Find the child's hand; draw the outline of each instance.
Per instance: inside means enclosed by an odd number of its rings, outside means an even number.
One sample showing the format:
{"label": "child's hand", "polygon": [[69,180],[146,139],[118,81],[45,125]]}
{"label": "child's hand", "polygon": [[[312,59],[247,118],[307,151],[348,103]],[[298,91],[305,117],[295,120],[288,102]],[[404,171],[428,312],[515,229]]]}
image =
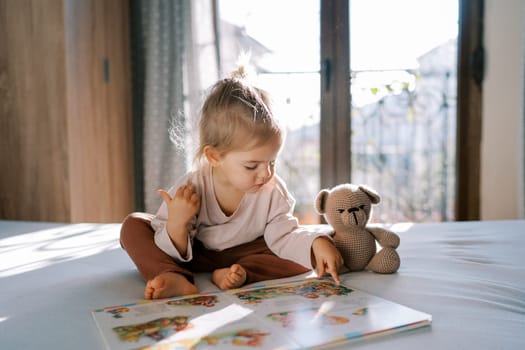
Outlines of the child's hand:
{"label": "child's hand", "polygon": [[192,184],[179,186],[173,198],[169,194],[169,193],[161,189],[158,191],[167,206],[168,212],[168,220],[176,217],[179,222],[186,224],[190,221],[193,216],[197,214],[200,204],[200,196],[195,191]]}
{"label": "child's hand", "polygon": [[168,212],[168,220],[166,226],[167,232],[179,251],[185,251],[187,240],[187,224],[198,212],[200,205],[200,196],[195,191],[193,185],[190,184],[179,187],[173,197],[172,197],[165,191],[161,189],[158,191],[166,204]]}
{"label": "child's hand", "polygon": [[343,264],[343,259],[340,253],[333,243],[327,238],[323,237],[318,237],[313,241],[312,248],[313,253],[315,261],[316,270],[318,277],[322,277],[325,273],[329,273],[334,279],[335,283],[339,285],[340,281],[338,274],[339,269]]}

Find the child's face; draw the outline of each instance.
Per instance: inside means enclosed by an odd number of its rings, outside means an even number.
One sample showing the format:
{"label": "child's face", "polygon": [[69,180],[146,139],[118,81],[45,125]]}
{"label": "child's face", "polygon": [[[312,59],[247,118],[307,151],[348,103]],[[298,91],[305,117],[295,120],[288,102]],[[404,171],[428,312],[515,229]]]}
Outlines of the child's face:
{"label": "child's face", "polygon": [[220,158],[219,164],[221,176],[225,183],[240,191],[249,193],[256,192],[274,176],[275,172],[275,162],[281,147],[281,141],[276,137],[261,146],[245,151],[241,150],[237,151],[231,151]]}

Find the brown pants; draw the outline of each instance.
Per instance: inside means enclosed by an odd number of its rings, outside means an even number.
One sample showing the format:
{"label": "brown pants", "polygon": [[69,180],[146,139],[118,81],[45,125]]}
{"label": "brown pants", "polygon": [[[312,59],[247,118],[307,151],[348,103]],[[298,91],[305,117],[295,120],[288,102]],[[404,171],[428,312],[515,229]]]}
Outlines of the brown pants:
{"label": "brown pants", "polygon": [[153,217],[151,214],[137,212],[127,216],[122,225],[120,238],[121,244],[137,267],[143,278],[147,281],[164,272],[176,272],[184,275],[191,283],[195,282],[193,273],[202,272],[212,272],[217,269],[228,267],[235,263],[241,265],[247,273],[246,283],[250,283],[272,279],[287,277],[307,272],[309,269],[292,261],[279,258],[268,248],[263,238],[260,237],[253,241],[221,251],[214,251],[206,249],[201,242],[195,238],[193,248],[193,259],[186,263],[178,263],[159,248],[154,241],[154,232],[150,224]]}

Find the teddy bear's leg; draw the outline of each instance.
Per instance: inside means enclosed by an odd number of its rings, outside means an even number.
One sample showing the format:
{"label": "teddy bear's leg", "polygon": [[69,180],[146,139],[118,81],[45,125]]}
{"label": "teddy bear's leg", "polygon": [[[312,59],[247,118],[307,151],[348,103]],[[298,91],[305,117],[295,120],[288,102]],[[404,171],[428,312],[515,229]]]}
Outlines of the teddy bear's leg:
{"label": "teddy bear's leg", "polygon": [[397,252],[394,248],[383,247],[371,260],[366,268],[377,273],[381,273],[386,274],[393,273],[397,271],[400,265],[400,258]]}

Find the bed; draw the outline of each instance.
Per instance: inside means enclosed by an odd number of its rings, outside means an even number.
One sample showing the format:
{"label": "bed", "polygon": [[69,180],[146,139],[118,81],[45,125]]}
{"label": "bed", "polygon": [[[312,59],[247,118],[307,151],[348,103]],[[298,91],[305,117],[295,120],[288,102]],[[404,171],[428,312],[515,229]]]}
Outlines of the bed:
{"label": "bed", "polygon": [[[399,251],[402,261],[399,271],[391,275],[380,275],[367,272],[355,272],[341,275],[344,284],[430,314],[433,318],[432,326],[357,342],[351,346],[366,349],[514,349],[525,349],[525,262],[525,220],[502,221],[399,224],[388,227],[399,233],[401,240]],[[72,224],[8,221],[0,221],[0,349],[104,349],[104,343],[91,316],[91,310],[100,307],[141,301],[144,284],[131,262],[118,243],[120,224]],[[197,277],[198,288],[204,292],[216,289],[205,273]]]}

